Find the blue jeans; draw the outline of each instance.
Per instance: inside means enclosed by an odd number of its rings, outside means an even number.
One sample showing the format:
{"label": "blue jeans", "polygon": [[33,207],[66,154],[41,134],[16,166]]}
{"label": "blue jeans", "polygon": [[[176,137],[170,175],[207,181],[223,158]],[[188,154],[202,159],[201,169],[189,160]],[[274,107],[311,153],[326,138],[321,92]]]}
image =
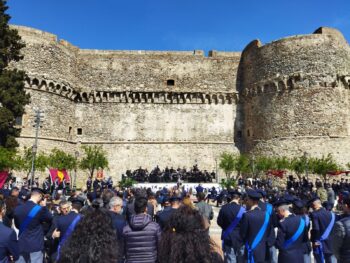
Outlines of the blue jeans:
{"label": "blue jeans", "polygon": [[326,261],[322,262],[321,259],[321,258],[319,254],[316,254],[314,253],[315,262],[318,263],[337,263],[337,261],[334,255],[330,254],[324,254],[324,260]]}
{"label": "blue jeans", "polygon": [[22,253],[19,258],[16,262],[17,263],[42,263],[43,261],[43,252],[41,251],[37,251],[39,252],[26,253]]}
{"label": "blue jeans", "polygon": [[225,244],[223,248],[224,258],[224,262],[227,263],[243,263],[244,261],[244,246],[241,246],[243,247],[237,249],[226,245]]}

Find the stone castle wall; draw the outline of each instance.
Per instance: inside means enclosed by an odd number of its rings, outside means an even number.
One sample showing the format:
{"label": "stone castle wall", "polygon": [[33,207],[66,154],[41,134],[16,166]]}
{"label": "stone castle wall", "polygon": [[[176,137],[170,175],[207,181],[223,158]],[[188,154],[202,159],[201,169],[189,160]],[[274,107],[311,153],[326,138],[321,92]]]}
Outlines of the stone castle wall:
{"label": "stone castle wall", "polygon": [[[26,44],[24,59],[14,66],[27,72],[26,89],[31,95],[31,103],[27,108],[23,120],[20,144],[28,147],[33,143],[35,131],[33,125],[34,107],[41,108],[45,113],[45,120],[40,131],[39,150],[48,151],[55,147],[66,149],[70,154],[80,150],[81,145],[102,145],[107,152],[110,164],[109,174],[117,178],[128,169],[135,169],[140,166],[152,169],[157,165],[189,168],[197,162],[201,169],[215,170],[218,157],[223,151],[239,151],[234,145],[234,123],[238,98],[235,90],[237,69],[241,53],[212,51],[207,58],[202,51],[184,52],[131,51],[111,51],[81,50],[49,33],[24,27],[16,27]],[[78,135],[78,128],[83,132]]]}
{"label": "stone castle wall", "polygon": [[[16,27],[27,45],[23,52],[25,58],[14,66],[27,72],[26,88],[31,94],[32,100],[23,119],[23,127],[20,144],[30,146],[34,138],[33,121],[33,105],[42,108],[46,114],[46,120],[40,133],[40,145],[43,150],[48,151],[54,147],[63,148],[72,153],[80,149],[80,145],[102,145],[108,154],[111,175],[118,177],[127,169],[134,169],[141,166],[151,169],[157,164],[161,166],[188,167],[197,162],[202,169],[216,170],[218,157],[224,151],[244,152],[256,154],[298,156],[305,151],[316,156],[332,153],[340,163],[347,163],[350,159],[350,130],[349,97],[350,75],[350,47],[340,32],[329,28],[319,28],[314,34],[289,37],[264,45],[257,40],[251,42],[242,53],[210,51],[207,57],[203,51],[116,51],[82,50],[51,34],[25,27]],[[77,134],[79,128],[82,132],[81,136]]]}
{"label": "stone castle wall", "polygon": [[331,153],[342,163],[348,162],[350,158],[349,150],[350,146],[349,141],[349,91],[350,65],[350,50],[349,46],[341,34],[334,29],[321,28],[311,35],[289,37],[262,46],[259,41],[252,41],[243,52],[240,68],[240,76],[242,83],[240,99],[244,109],[244,131],[245,151],[259,154],[276,155],[301,155],[305,151],[318,155]]}

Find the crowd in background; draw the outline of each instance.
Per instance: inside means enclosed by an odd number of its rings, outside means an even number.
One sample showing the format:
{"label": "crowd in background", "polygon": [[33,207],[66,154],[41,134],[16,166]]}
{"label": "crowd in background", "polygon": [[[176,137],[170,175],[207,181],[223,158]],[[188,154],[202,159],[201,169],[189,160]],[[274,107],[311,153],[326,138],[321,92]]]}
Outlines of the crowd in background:
{"label": "crowd in background", "polygon": [[129,170],[126,171],[125,176],[123,173],[122,178],[130,178],[138,182],[148,182],[152,183],[167,182],[177,182],[181,181],[192,182],[212,182],[216,178],[216,174],[213,170],[210,174],[207,170],[201,171],[196,164],[189,171],[185,168],[180,168],[174,169],[173,167],[169,168],[167,167],[162,170],[157,166],[150,172],[146,169],[140,168],[133,171]]}
{"label": "crowd in background", "polygon": [[[35,187],[30,191],[25,185],[21,188],[10,182],[0,191],[0,262],[135,262],[295,262],[311,262],[311,252],[317,262],[346,262],[350,262],[350,202],[349,195],[350,185],[346,179],[324,183],[318,180],[312,183],[305,178],[300,180],[290,177],[285,188],[277,190],[272,185],[270,180],[249,180],[239,179],[236,187],[229,190],[215,187],[207,188],[201,184],[192,189],[187,189],[179,183],[169,188],[135,188],[121,189],[110,184],[88,180],[86,190],[66,192],[62,189],[55,189],[50,186],[48,191]],[[216,222],[222,229],[222,244],[218,245],[209,234],[211,222],[214,218],[213,206],[215,202],[220,208]]]}

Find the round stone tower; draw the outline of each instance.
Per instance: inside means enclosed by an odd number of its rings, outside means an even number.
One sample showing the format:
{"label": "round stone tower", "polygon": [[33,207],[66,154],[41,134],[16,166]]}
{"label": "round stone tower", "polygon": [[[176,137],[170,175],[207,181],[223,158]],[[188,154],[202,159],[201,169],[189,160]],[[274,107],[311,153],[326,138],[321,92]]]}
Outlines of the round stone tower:
{"label": "round stone tower", "polygon": [[312,155],[333,154],[337,160],[344,163],[350,161],[350,115],[349,108],[350,62],[350,48],[343,36],[338,30],[323,27],[316,30],[313,34],[289,37],[264,45],[258,40],[252,41],[243,51],[239,68],[238,83],[238,88],[240,92],[240,99],[243,115],[242,119],[243,125],[242,136],[244,151],[257,154],[272,155],[285,155],[290,156],[303,154],[305,151]]}

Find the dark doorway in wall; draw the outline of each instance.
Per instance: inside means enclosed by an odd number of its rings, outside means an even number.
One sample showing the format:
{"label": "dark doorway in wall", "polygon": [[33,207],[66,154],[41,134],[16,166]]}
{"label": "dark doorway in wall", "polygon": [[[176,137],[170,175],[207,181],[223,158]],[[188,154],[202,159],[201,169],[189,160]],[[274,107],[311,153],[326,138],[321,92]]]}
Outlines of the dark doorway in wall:
{"label": "dark doorway in wall", "polygon": [[82,135],[82,128],[77,128],[77,135]]}

